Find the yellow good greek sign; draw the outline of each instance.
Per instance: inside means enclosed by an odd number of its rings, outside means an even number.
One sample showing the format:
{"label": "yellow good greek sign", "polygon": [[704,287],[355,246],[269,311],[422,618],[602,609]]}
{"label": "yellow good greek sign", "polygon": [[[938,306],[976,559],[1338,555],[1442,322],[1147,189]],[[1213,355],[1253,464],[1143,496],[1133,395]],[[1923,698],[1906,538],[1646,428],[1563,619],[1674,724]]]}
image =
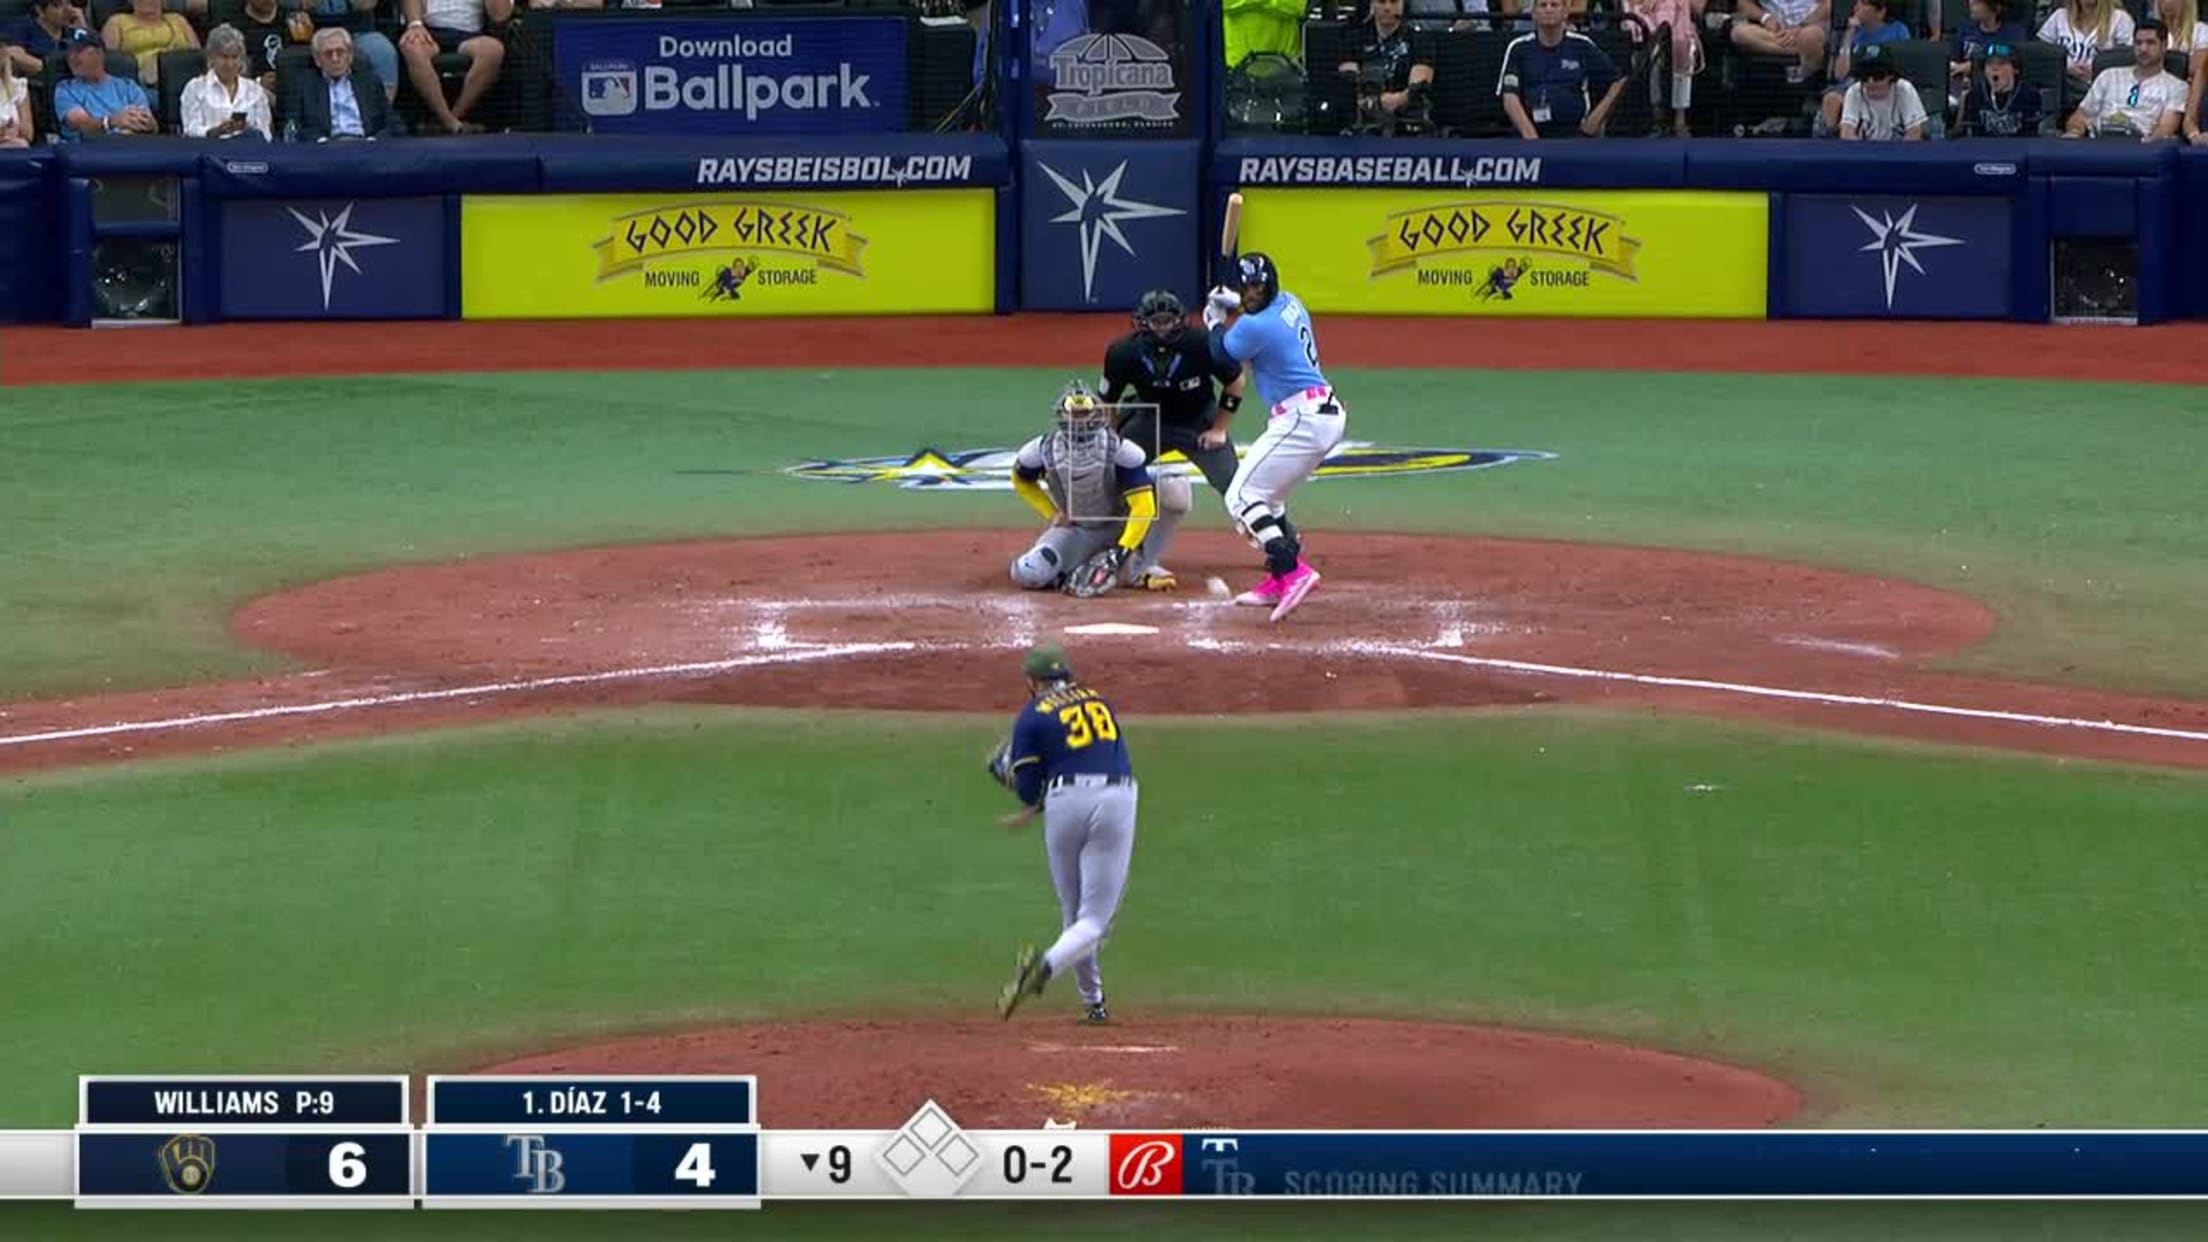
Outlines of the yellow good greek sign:
{"label": "yellow good greek sign", "polygon": [[467,197],[462,204],[462,299],[465,318],[593,318],[986,312],[995,304],[995,207],[990,190],[944,190],[765,195],[647,196],[577,195]]}
{"label": "yellow good greek sign", "polygon": [[1766,313],[1769,204],[1766,195],[1671,191],[1587,192],[1498,192],[1462,199],[1427,190],[1246,190],[1240,247],[1272,254],[1284,280],[1313,310],[1380,313],[1566,316],[1761,317]]}

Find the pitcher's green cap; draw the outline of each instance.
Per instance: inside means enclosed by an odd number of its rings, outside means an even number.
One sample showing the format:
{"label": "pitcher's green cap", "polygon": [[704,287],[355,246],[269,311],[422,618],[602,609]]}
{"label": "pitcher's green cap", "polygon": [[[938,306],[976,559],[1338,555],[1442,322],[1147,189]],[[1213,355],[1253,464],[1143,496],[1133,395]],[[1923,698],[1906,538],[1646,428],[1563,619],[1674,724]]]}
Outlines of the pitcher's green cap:
{"label": "pitcher's green cap", "polygon": [[1042,681],[1067,679],[1073,675],[1070,663],[1062,649],[1052,644],[1031,649],[1024,658],[1022,667],[1025,675],[1031,679]]}

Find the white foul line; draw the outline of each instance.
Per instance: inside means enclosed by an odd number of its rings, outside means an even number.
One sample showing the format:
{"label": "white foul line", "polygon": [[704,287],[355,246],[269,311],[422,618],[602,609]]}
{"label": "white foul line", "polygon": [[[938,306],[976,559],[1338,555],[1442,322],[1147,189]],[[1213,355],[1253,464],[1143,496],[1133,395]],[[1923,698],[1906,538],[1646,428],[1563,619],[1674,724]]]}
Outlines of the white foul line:
{"label": "white foul line", "polygon": [[711,661],[673,664],[491,683],[437,690],[396,692],[313,703],[275,706],[218,713],[199,714],[0,737],[0,747],[197,727],[388,706],[402,705],[629,680],[719,673],[747,667],[792,663],[909,649],[916,645],[907,641],[824,645]]}
{"label": "white foul line", "polygon": [[1795,690],[1749,684],[1545,664],[1488,657],[1469,656],[1422,648],[1397,646],[1377,649],[1386,654],[1546,676],[1620,682],[1839,706],[1856,706],[1903,712],[1968,718],[2038,726],[2062,727],[2208,743],[2208,732],[1996,710],[1916,702],[1902,699]]}

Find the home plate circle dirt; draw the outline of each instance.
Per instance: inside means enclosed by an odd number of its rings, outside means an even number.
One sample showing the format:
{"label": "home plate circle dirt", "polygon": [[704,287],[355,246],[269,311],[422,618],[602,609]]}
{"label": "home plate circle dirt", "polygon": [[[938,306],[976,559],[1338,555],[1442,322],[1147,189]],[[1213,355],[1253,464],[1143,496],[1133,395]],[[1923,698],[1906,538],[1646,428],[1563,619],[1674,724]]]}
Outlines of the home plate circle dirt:
{"label": "home plate circle dirt", "polygon": [[1109,1129],[1308,1128],[1566,1129],[1571,1128],[1757,1128],[1788,1121],[1802,1106],[1802,1096],[1785,1082],[1741,1067],[1588,1039],[1478,1026],[1382,1020],[1247,1016],[1144,1018],[1091,1027],[1060,1017],[1014,1020],[762,1023],[609,1040],[477,1068],[483,1074],[755,1074],[759,1079],[760,1123],[773,1128],[895,1129],[930,1097],[969,1129],[1040,1129],[1047,1123]]}

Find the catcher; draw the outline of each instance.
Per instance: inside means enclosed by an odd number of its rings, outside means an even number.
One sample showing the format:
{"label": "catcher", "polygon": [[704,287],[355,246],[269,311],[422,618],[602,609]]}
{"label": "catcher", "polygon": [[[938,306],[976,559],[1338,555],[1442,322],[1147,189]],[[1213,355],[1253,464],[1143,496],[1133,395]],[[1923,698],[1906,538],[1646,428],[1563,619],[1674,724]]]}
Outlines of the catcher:
{"label": "catcher", "polygon": [[1061,589],[1082,599],[1101,595],[1122,584],[1148,590],[1174,590],[1178,584],[1159,564],[1192,499],[1185,477],[1152,478],[1144,449],[1112,430],[1111,411],[1077,381],[1060,396],[1051,432],[1030,440],[1019,450],[1013,472],[1013,487],[1050,525],[1030,548],[1013,560],[1009,574],[1018,585],[1031,590]]}

